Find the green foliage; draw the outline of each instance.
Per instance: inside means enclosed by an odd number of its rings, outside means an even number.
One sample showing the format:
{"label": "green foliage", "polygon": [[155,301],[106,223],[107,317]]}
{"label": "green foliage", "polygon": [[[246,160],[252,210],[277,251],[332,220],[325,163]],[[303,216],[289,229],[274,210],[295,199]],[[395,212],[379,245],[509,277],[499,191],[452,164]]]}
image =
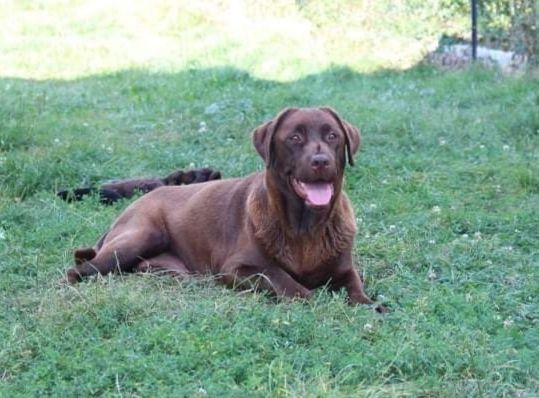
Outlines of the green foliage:
{"label": "green foliage", "polygon": [[[478,29],[481,40],[485,45],[499,48],[510,49],[520,54],[526,55],[532,63],[537,63],[539,55],[539,3],[535,0],[478,0],[479,13],[478,18]],[[457,14],[462,16],[470,14],[470,1],[464,0],[445,0],[442,7],[451,10],[453,14]]]}
{"label": "green foliage", "polygon": [[[162,0],[129,8],[126,2],[17,2],[5,7],[0,59],[0,299],[0,396],[347,397],[529,397],[538,396],[539,294],[539,81],[529,76],[510,78],[479,68],[444,73],[421,65],[405,70],[378,68],[388,63],[399,67],[419,58],[414,50],[406,61],[373,48],[413,42],[415,33],[433,31],[432,25],[412,26],[384,2],[338,2],[350,12],[341,12],[330,2],[304,2],[296,9],[278,1],[271,11],[260,2],[246,1],[245,17],[232,26],[222,20],[233,17],[226,3],[199,2],[195,5]],[[245,175],[263,166],[250,144],[250,131],[285,106],[334,106],[345,118],[362,129],[363,143],[355,167],[347,169],[346,189],[354,205],[359,230],[355,250],[370,295],[390,305],[392,312],[382,317],[365,307],[347,307],[343,294],[319,290],[312,301],[278,301],[261,293],[231,291],[202,276],[180,281],[149,275],[114,275],[91,279],[74,287],[56,285],[64,269],[72,263],[72,248],[92,244],[129,202],[105,208],[94,198],[70,205],[57,199],[54,191],[117,177],[162,175],[175,168],[211,165],[227,176]],[[334,17],[341,24],[354,18],[362,6],[375,14],[368,27],[351,27],[366,36],[328,40]],[[395,24],[385,28],[382,10],[387,10]],[[394,2],[399,5],[420,9],[420,2]],[[316,51],[305,49],[308,43],[317,43]],[[123,13],[109,12],[123,4]],[[288,48],[306,51],[289,55]],[[148,46],[142,36],[154,38]]]}

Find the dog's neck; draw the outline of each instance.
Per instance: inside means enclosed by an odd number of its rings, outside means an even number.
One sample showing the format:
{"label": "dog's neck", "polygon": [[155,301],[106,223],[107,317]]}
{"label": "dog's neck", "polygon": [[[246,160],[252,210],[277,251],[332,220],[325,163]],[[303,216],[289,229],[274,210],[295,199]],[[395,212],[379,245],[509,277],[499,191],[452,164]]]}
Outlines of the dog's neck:
{"label": "dog's neck", "polygon": [[[276,187],[267,179],[261,180],[250,191],[247,201],[249,222],[253,234],[265,254],[293,275],[297,275],[314,270],[321,265],[333,260],[352,247],[356,230],[351,204],[343,192],[333,199],[332,207],[326,212],[322,213],[306,209],[294,202],[289,201],[285,193],[273,191]],[[297,218],[289,214],[300,208]]]}
{"label": "dog's neck", "polygon": [[302,199],[285,187],[271,171],[267,170],[265,174],[265,192],[267,199],[268,209],[272,216],[280,220],[280,222],[285,224],[283,230],[292,232],[296,236],[308,234],[310,235],[315,233],[326,224],[327,220],[330,218],[336,203],[339,198],[339,193],[337,190],[331,203],[328,208],[320,211],[316,211],[309,208]]}

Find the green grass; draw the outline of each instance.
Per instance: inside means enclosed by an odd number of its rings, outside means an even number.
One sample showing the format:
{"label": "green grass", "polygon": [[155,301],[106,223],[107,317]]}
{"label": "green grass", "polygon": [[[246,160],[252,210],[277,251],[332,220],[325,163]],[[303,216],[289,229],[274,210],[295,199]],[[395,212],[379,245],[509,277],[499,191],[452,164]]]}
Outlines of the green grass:
{"label": "green grass", "polygon": [[[381,51],[396,43],[436,42],[436,21],[426,18],[437,10],[395,1],[401,8],[389,9],[390,2],[338,2],[348,12],[340,12],[333,2],[313,1],[296,8],[279,1],[271,12],[254,0],[245,2],[247,17],[233,19],[223,6],[204,1],[195,6],[164,0],[128,9],[127,2],[7,2],[0,12],[4,33],[0,38],[0,165],[0,396],[13,396],[359,397],[537,397],[539,391],[539,81],[529,76],[511,77],[476,68],[446,73],[420,65],[402,69],[422,58],[422,52],[412,46],[395,55]],[[174,168],[212,166],[229,176],[245,175],[263,166],[250,144],[250,131],[285,106],[331,105],[364,133],[357,165],[347,171],[347,190],[354,204],[359,230],[354,253],[365,274],[367,292],[389,304],[393,312],[381,317],[365,307],[348,307],[342,295],[320,290],[311,302],[280,302],[262,294],[234,292],[201,277],[178,282],[164,277],[140,275],[104,276],[70,288],[55,283],[71,262],[72,248],[92,244],[129,202],[105,208],[95,198],[69,205],[55,198],[55,190],[117,177],[165,174]],[[382,23],[386,13],[391,24]]]}

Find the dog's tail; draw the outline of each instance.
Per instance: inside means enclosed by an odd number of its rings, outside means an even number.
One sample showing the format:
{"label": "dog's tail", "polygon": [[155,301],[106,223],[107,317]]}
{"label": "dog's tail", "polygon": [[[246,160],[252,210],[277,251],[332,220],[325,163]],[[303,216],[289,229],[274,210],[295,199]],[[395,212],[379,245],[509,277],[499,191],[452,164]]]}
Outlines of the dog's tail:
{"label": "dog's tail", "polygon": [[200,168],[202,169],[190,170],[184,174],[184,184],[200,183],[203,182],[210,181],[218,179],[221,179],[221,174],[219,171],[208,168]]}
{"label": "dog's tail", "polygon": [[195,183],[200,183],[217,179],[221,179],[221,175],[220,171],[209,168],[203,168],[199,169],[196,169],[184,171],[185,170],[178,170],[170,174],[163,179],[164,185],[187,185]]}
{"label": "dog's tail", "polygon": [[100,189],[93,187],[85,187],[83,188],[78,188],[71,190],[65,190],[57,192],[57,196],[64,200],[68,202],[77,201],[81,201],[85,196],[92,195],[97,193],[99,196],[99,201],[104,204],[111,204],[123,198],[120,194],[112,190],[106,189]]}
{"label": "dog's tail", "polygon": [[66,201],[69,202],[82,200],[84,196],[89,195],[94,193],[98,190],[97,189],[93,187],[87,187],[83,188],[79,188],[72,190],[65,190],[57,192],[57,196]]}

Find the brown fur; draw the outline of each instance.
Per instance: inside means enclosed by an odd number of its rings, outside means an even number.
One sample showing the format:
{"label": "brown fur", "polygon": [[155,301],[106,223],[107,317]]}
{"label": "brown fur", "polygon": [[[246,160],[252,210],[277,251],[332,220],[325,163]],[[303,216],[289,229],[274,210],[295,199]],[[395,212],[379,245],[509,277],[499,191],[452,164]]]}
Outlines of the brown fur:
{"label": "brown fur", "polygon": [[319,264],[320,268],[325,268],[328,262],[337,257],[350,246],[356,231],[353,214],[347,198],[342,198],[337,205],[338,209],[332,213],[330,219],[319,228],[313,230],[308,233],[296,234],[290,234],[288,229],[283,229],[279,209],[272,207],[267,208],[263,197],[257,200],[256,193],[249,196],[248,208],[254,228],[254,235],[260,242],[267,254],[278,261],[288,272],[294,275],[303,275],[314,272],[313,264]]}
{"label": "brown fur", "polygon": [[[180,187],[162,187],[144,195],[127,208],[93,248],[78,249],[75,253],[76,265],[66,271],[66,282],[75,283],[85,276],[97,273],[105,274],[118,269],[124,271],[162,271],[178,274],[190,273],[213,274],[229,286],[255,286],[285,297],[310,297],[314,288],[325,285],[333,289],[346,288],[350,303],[373,303],[364,292],[362,282],[352,260],[352,251],[356,229],[352,207],[342,188],[346,161],[352,163],[360,142],[359,130],[340,118],[331,108],[289,108],[253,131],[253,144],[266,163],[266,170],[243,178],[230,179]],[[302,184],[320,184],[333,187],[329,202],[315,203],[293,184],[298,181]]]}

